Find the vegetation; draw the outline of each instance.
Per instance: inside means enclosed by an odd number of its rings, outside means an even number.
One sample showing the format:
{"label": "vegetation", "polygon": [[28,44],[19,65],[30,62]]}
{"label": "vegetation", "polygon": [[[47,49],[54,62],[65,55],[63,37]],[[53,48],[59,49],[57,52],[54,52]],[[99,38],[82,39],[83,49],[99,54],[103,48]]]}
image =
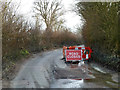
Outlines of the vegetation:
{"label": "vegetation", "polygon": [[76,10],[79,15],[83,17],[85,23],[82,30],[83,40],[84,38],[84,43],[89,46],[93,49],[93,53],[94,57],[98,57],[94,59],[96,62],[98,58],[99,59],[98,61],[105,64],[106,65],[111,66],[117,68],[117,70],[120,70],[120,32],[118,28],[118,18],[119,14],[118,7],[119,3],[117,2],[83,2],[79,2],[75,5],[77,6]]}
{"label": "vegetation", "polygon": [[[19,6],[15,6],[12,2],[2,2],[2,11],[0,12],[2,15],[2,59],[3,65],[2,63],[3,77],[5,79],[9,76],[10,72],[14,72],[13,71],[17,62],[24,58],[28,56],[32,53],[39,52],[50,49],[62,47],[64,45],[71,45],[80,44],[81,38],[79,38],[80,36],[73,33],[67,28],[64,25],[65,20],[60,17],[65,14],[62,6],[61,3],[56,0],[49,2],[49,0],[37,0],[34,4],[34,13],[35,13],[34,17],[36,20],[36,22],[34,26],[32,24],[28,24],[28,22],[24,19],[22,15],[16,13],[17,9],[18,10]],[[120,70],[120,33],[118,29],[118,17],[120,22],[120,18],[118,10],[118,5],[120,5],[116,2],[112,3],[106,2],[107,3],[98,2],[94,3],[86,2],[79,2],[75,5],[77,6],[76,10],[79,15],[83,17],[84,23],[85,23],[82,30],[82,33],[84,44],[91,47],[93,51],[94,60],[97,61],[97,59],[100,63],[104,63],[106,65],[111,66],[117,69],[118,70]],[[46,29],[44,30],[41,29],[42,27],[41,23],[46,25]]]}
{"label": "vegetation", "polygon": [[[16,14],[16,10],[18,10],[18,5],[17,7],[11,2],[2,2],[2,12],[1,10],[2,16],[2,55],[2,60],[3,64],[2,65],[3,77],[4,79],[8,79],[9,74],[14,70],[16,62],[20,61],[22,58],[27,56],[34,52],[39,52],[50,49],[54,48],[58,48],[63,46],[64,45],[72,45],[75,43],[79,42],[79,40],[77,36],[68,29],[67,28],[62,26],[63,22],[62,23],[62,19],[58,19],[60,20],[59,22],[57,18],[61,16],[63,14],[58,13],[57,10],[62,9],[57,7],[59,6],[53,6],[52,8],[52,5],[58,5],[60,4],[56,2],[52,2],[50,12],[54,12],[53,13],[46,14],[45,10],[39,10],[42,12],[44,12],[42,19],[44,19],[47,27],[46,30],[41,30],[41,26],[39,22],[43,22],[42,21],[37,13],[35,13],[36,22],[35,26],[31,26],[23,17],[22,15],[18,14]],[[47,7],[43,8],[49,10],[50,7]],[[48,2],[46,0],[45,6],[47,6]],[[51,18],[48,16],[45,15],[49,15],[50,14]],[[39,12],[41,17],[42,16],[40,12]],[[41,5],[42,4],[38,5],[41,6]],[[43,17],[46,16],[45,18]],[[48,32],[49,30],[49,34]],[[40,1],[41,3],[41,0]],[[58,15],[59,14],[61,15]]]}
{"label": "vegetation", "polygon": [[36,2],[34,2],[34,12],[36,13],[36,17],[37,15],[45,24],[47,28],[46,29],[47,31],[55,29],[57,29],[57,31],[64,22],[64,20],[60,18],[60,17],[64,15],[64,11],[62,5],[60,4],[62,3],[56,0],[51,0],[53,1],[47,0],[36,0]]}

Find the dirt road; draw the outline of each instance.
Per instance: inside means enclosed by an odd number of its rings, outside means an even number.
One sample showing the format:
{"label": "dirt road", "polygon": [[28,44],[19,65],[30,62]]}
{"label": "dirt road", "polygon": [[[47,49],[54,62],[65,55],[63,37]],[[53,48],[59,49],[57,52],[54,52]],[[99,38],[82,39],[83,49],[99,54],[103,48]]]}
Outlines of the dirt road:
{"label": "dirt road", "polygon": [[94,63],[89,64],[84,62],[80,62],[78,67],[78,64],[66,64],[62,59],[61,61],[62,55],[62,49],[59,49],[55,50],[38,54],[34,55],[33,58],[32,58],[23,65],[22,66],[19,72],[15,78],[15,79],[11,81],[11,87],[14,88],[118,88],[118,75],[116,72],[112,71],[109,70],[102,67],[101,66]]}

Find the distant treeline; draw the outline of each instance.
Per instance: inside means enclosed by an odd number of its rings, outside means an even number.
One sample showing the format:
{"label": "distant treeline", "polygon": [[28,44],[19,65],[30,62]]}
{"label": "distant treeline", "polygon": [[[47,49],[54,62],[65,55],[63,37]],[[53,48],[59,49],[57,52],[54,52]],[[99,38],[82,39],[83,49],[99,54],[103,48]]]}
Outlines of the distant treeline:
{"label": "distant treeline", "polygon": [[[120,71],[120,68],[120,35],[120,31],[118,27],[118,18],[120,17],[119,13],[120,13],[118,9],[119,5],[119,3],[117,2],[79,2],[75,5],[77,6],[76,10],[79,15],[83,17],[85,23],[82,30],[83,40],[84,38],[84,43],[89,46],[93,49],[93,55],[97,56],[95,57],[100,57],[99,60],[100,58],[99,62],[103,62],[104,64],[108,65],[119,68]],[[97,55],[96,53],[97,51]],[[95,61],[97,61],[96,59]],[[103,59],[100,59],[101,58]]]}
{"label": "distant treeline", "polygon": [[[2,29],[2,61],[3,77],[5,78],[10,74],[13,72],[9,70],[14,70],[16,62],[20,60],[21,58],[25,57],[31,53],[35,52],[39,52],[50,49],[54,48],[58,48],[61,47],[61,49],[63,45],[73,45],[79,42],[80,39],[76,36],[77,35],[71,32],[71,31],[66,28],[61,28],[61,30],[56,30],[58,29],[52,30],[41,30],[40,27],[41,29],[40,25],[37,24],[39,23],[35,23],[38,25],[33,26],[29,24],[28,23],[23,17],[22,15],[16,14],[14,9],[12,8],[11,7],[10,3],[6,3],[8,2],[4,3],[3,2],[2,9]],[[38,22],[38,18],[37,20],[36,22]]]}

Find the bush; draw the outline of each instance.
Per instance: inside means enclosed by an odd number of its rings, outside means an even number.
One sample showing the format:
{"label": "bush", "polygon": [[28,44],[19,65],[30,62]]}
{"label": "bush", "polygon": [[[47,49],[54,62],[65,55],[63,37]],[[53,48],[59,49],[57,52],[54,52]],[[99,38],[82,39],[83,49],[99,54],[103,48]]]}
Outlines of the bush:
{"label": "bush", "polygon": [[28,51],[24,49],[25,50],[21,50],[20,53],[20,54],[24,56],[29,55],[29,52]]}

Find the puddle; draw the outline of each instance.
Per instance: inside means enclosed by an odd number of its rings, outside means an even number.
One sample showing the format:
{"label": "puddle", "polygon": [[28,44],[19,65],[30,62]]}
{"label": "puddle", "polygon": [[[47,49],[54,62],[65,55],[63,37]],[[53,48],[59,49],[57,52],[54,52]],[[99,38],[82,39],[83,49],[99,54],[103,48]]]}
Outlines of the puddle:
{"label": "puddle", "polygon": [[100,87],[105,88],[109,88],[107,87],[102,85],[98,85],[94,83],[90,82],[91,83],[86,83],[85,81],[90,79],[83,80],[85,79],[76,80],[70,79],[60,79],[56,80],[52,85],[51,83],[50,88],[102,88]]}
{"label": "puddle", "polygon": [[91,70],[95,73],[92,74],[96,77],[94,78],[89,80],[85,80],[86,84],[88,82],[92,82],[102,85],[106,86],[110,88],[118,88],[118,83],[113,80],[112,78],[112,74],[110,72],[106,72],[100,68],[98,67],[94,67],[92,68],[91,66]]}
{"label": "puddle", "polygon": [[83,84],[83,80],[79,80],[65,79],[57,79],[59,80],[55,80],[57,81],[50,86],[52,88],[81,88],[81,87]]}
{"label": "puddle", "polygon": [[118,88],[118,83],[114,81],[112,77],[114,76],[110,73],[106,72],[100,68],[96,66],[97,67],[93,67],[90,65],[85,63],[80,65],[76,64],[67,64],[67,68],[65,69],[59,69],[59,68],[55,70],[55,74],[54,72],[55,78],[56,80],[51,84],[51,88]]}
{"label": "puddle", "polygon": [[101,69],[97,67],[94,67],[94,69],[102,73],[107,73],[105,72]]}

